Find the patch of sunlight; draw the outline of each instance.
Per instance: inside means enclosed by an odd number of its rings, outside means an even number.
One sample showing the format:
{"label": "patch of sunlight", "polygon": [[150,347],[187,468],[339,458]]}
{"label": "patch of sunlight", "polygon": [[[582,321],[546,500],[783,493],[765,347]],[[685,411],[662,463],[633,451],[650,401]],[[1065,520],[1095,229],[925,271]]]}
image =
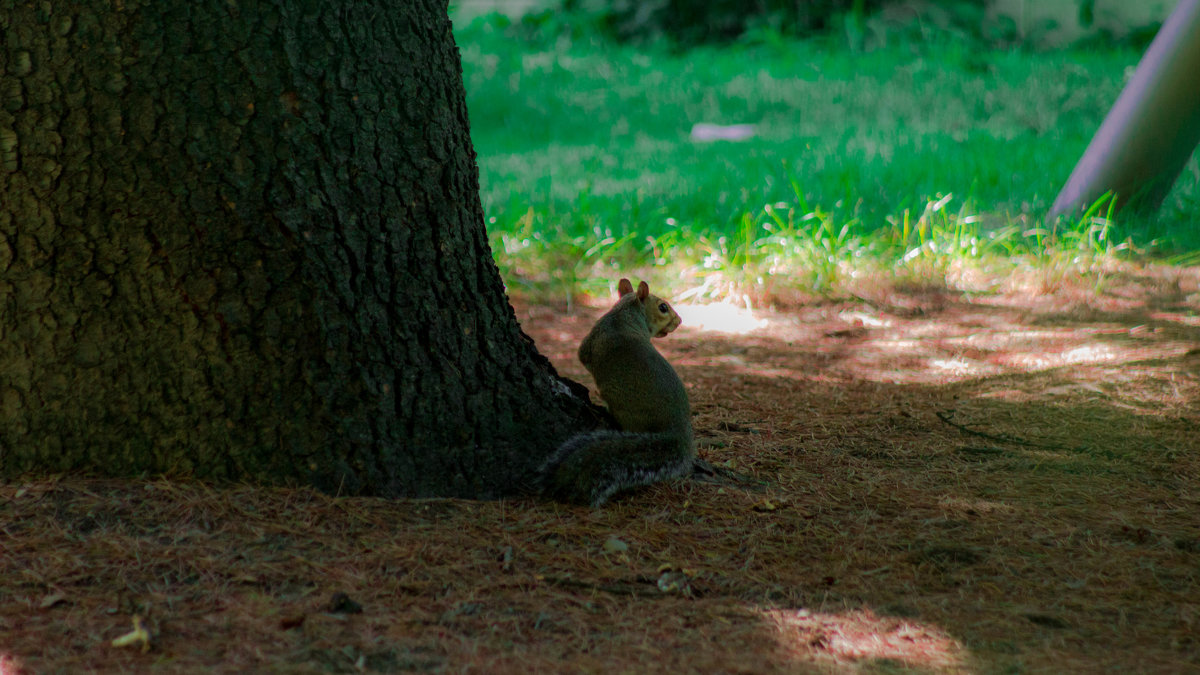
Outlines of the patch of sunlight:
{"label": "patch of sunlight", "polygon": [[1162,321],[1169,321],[1179,323],[1190,326],[1200,326],[1200,316],[1178,313],[1156,312],[1150,314],[1149,318]]}
{"label": "patch of sunlight", "polygon": [[19,675],[23,670],[22,664],[15,656],[0,652],[0,675]]}
{"label": "patch of sunlight", "polygon": [[700,305],[687,304],[674,306],[683,321],[683,325],[704,331],[719,332],[733,334],[744,334],[769,326],[769,320],[755,316],[753,311],[737,305],[725,303],[715,303]]}
{"label": "patch of sunlight", "polygon": [[841,613],[817,612],[802,608],[763,610],[765,619],[776,626],[780,646],[799,660],[831,660],[842,663],[849,661],[895,660],[918,668],[956,669],[965,667],[966,649],[940,628],[909,619],[877,616],[869,610],[858,610]]}
{"label": "patch of sunlight", "polygon": [[877,328],[890,327],[892,322],[863,312],[853,311],[844,311],[838,314],[838,318],[853,325]]}
{"label": "patch of sunlight", "polygon": [[1110,346],[1102,344],[1087,344],[1056,354],[1051,353],[1031,354],[1015,354],[1008,356],[1005,360],[1008,365],[1022,367],[1028,370],[1039,370],[1075,364],[1107,362],[1117,359],[1119,355]]}
{"label": "patch of sunlight", "polygon": [[884,339],[875,342],[876,346],[882,351],[896,353],[904,353],[924,349],[928,347],[928,343],[915,339]]}
{"label": "patch of sunlight", "polygon": [[1007,349],[1033,347],[1054,341],[1067,341],[1075,337],[1075,333],[1070,330],[1053,331],[1041,330],[1004,330],[1000,331],[984,331],[971,334],[960,339],[963,344],[977,348],[1000,349]]}
{"label": "patch of sunlight", "polygon": [[1061,358],[1064,363],[1077,363],[1107,361],[1114,359],[1116,355],[1110,347],[1106,345],[1091,344],[1078,347],[1062,353]]}
{"label": "patch of sunlight", "polygon": [[942,370],[955,375],[976,375],[992,371],[990,369],[968,360],[960,358],[953,358],[951,359],[933,359],[928,362],[932,368]]}
{"label": "patch of sunlight", "polygon": [[1056,360],[1039,355],[1023,354],[1016,354],[1003,358],[1004,365],[1028,372],[1033,372],[1053,368],[1060,364]]}

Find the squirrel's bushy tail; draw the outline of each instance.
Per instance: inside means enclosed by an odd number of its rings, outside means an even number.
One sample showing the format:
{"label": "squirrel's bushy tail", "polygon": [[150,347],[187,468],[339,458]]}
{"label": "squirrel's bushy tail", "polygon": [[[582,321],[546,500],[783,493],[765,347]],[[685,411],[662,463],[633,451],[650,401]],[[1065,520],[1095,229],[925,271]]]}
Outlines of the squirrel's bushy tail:
{"label": "squirrel's bushy tail", "polygon": [[691,441],[675,433],[635,433],[612,430],[601,430],[574,436],[562,444],[539,469],[543,479],[543,493],[552,499],[597,507],[618,491],[643,486],[667,479],[691,474],[693,453]]}

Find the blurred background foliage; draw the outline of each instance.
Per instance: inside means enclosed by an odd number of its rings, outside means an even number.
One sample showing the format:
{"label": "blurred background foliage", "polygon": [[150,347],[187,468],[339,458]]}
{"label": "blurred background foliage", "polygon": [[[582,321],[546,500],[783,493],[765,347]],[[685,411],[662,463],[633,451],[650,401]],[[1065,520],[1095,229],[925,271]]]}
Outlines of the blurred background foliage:
{"label": "blurred background foliage", "polygon": [[[1190,264],[1200,260],[1200,229],[1193,226],[1200,203],[1200,169],[1194,156],[1160,213],[1153,218],[1115,219],[1103,200],[1076,218],[1047,223],[1046,211],[1135,67],[1145,47],[1174,4],[1171,0],[792,0],[459,0],[451,5],[481,179],[481,194],[494,253],[509,285],[550,291],[569,301],[580,292],[606,293],[614,275],[650,271],[675,292],[773,302],[791,293],[831,295],[869,276],[982,292],[1002,286],[1010,271],[1031,270],[1050,287],[1071,275],[1096,274],[1114,257],[1149,256]],[[718,141],[697,136],[701,127],[753,129],[743,138]]]}
{"label": "blurred background foliage", "polygon": [[667,39],[680,46],[750,40],[764,34],[794,37],[843,36],[854,46],[868,48],[893,40],[927,36],[931,32],[947,32],[993,45],[1023,45],[1047,48],[1088,41],[1111,45],[1121,43],[1142,49],[1153,37],[1173,4],[1171,0],[912,0],[466,0],[456,4],[470,13],[492,8],[520,19],[519,26],[526,34],[566,31],[579,35],[589,34],[627,43]]}

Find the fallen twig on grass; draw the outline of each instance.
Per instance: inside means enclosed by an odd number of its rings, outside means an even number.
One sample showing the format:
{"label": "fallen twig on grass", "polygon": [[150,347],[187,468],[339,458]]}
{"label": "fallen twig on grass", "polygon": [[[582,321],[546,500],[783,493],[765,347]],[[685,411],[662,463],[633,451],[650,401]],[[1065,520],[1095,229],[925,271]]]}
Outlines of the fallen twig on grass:
{"label": "fallen twig on grass", "polygon": [[1005,443],[1047,450],[1064,450],[1077,451],[1085,449],[1081,447],[1073,447],[1057,444],[1038,443],[1021,438],[1004,434],[993,434],[976,430],[952,420],[951,417],[955,411],[949,410],[947,411],[936,411],[935,415],[942,421],[968,435],[974,436],[1001,443]]}
{"label": "fallen twig on grass", "polygon": [[602,592],[614,595],[625,595],[639,597],[648,597],[661,598],[670,597],[671,594],[662,592],[657,588],[655,580],[647,577],[637,577],[633,582],[594,583],[559,577],[543,577],[542,580],[556,586]]}
{"label": "fallen twig on grass", "polygon": [[693,461],[692,479],[703,482],[720,484],[745,489],[760,491],[765,489],[766,482],[744,474],[722,467],[714,465],[707,461],[696,457]]}

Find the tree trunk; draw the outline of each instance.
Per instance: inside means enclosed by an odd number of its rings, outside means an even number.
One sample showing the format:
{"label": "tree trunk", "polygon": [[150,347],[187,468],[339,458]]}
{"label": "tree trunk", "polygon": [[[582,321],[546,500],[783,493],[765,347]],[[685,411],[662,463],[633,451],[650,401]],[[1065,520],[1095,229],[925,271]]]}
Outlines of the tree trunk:
{"label": "tree trunk", "polygon": [[594,424],[589,407],[562,382],[519,329],[487,246],[457,50],[443,0],[324,2],[297,0],[135,0],[34,3],[0,1],[0,300],[0,473],[79,471],[111,475],[151,473],[283,483],[308,482],[344,494],[500,497],[530,486],[534,468],[571,430]]}

